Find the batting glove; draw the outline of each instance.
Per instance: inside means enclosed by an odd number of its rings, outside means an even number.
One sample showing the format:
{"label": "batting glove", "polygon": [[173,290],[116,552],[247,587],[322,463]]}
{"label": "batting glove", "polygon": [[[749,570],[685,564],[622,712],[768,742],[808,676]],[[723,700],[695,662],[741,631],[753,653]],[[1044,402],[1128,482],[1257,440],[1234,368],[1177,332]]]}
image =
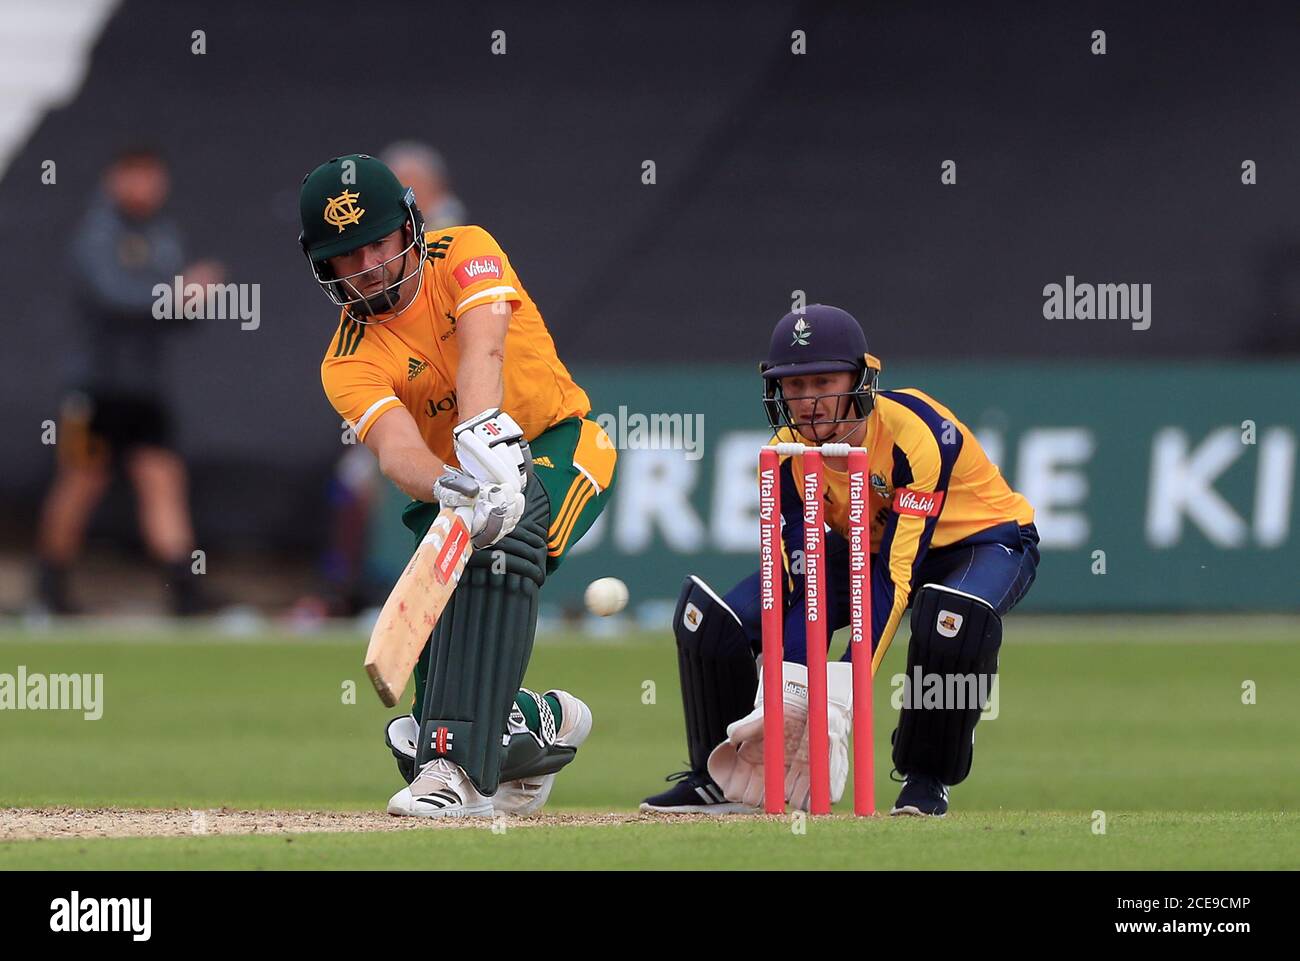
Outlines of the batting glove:
{"label": "batting glove", "polygon": [[522,492],[526,486],[528,474],[532,471],[531,451],[521,429],[511,416],[499,409],[492,409],[483,412],[453,428],[453,442],[456,455],[463,469],[483,484],[496,484],[509,491]]}
{"label": "batting glove", "polygon": [[524,493],[497,484],[483,485],[466,473],[448,468],[434,484],[434,494],[441,506],[458,510],[467,523],[474,548],[480,550],[494,545],[512,531],[522,515],[525,504]]}

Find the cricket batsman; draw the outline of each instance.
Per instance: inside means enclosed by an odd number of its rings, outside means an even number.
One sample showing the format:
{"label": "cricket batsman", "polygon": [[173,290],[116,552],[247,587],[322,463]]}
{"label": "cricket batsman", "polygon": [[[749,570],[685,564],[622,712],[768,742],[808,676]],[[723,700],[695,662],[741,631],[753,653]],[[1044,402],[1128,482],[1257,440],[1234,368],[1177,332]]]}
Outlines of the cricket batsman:
{"label": "cricket batsman", "polygon": [[377,458],[382,474],[413,499],[402,515],[418,544],[443,506],[472,509],[473,554],[416,667],[413,712],[388,723],[385,738],[408,785],[389,800],[389,814],[431,817],[534,813],[546,801],[556,772],[569,762],[593,726],[588,706],[567,691],[532,692],[521,688],[535,636],[539,589],[601,512],[615,480],[616,450],[590,415],[590,401],[558,357],[546,325],[497,240],[479,226],[454,226],[426,232],[415,195],[382,162],[363,153],[334,158],[306,175],[300,191],[301,245],[319,286],[342,312],[321,364],[322,385],[333,407]]}
{"label": "cricket batsman", "polygon": [[[893,742],[892,761],[904,784],[890,814],[943,817],[948,809],[949,788],[968,777],[973,759],[974,728],[998,668],[1003,616],[1023,598],[1035,578],[1039,555],[1033,507],[1008,485],[972,433],[949,408],[916,388],[879,390],[880,361],[868,353],[864,331],[852,315],[834,306],[814,305],[779,320],[762,366],[763,401],[776,443],[845,443],[868,450],[873,664],[876,671],[910,606],[907,684]],[[761,653],[760,578],[755,572],[722,597],[693,574],[684,582],[674,619],[691,769],[668,777],[673,787],[644,801],[643,811],[727,813],[758,811],[763,802],[763,691],[756,662]],[[786,800],[806,810],[809,802],[802,456],[780,459],[784,588],[784,695],[786,755]],[[848,458],[825,458],[827,633],[849,624]],[[828,665],[832,799],[840,800],[847,776],[852,697],[850,653]],[[976,690],[975,704],[921,696],[936,677],[941,691]],[[954,675],[978,682],[961,688],[943,681]]]}

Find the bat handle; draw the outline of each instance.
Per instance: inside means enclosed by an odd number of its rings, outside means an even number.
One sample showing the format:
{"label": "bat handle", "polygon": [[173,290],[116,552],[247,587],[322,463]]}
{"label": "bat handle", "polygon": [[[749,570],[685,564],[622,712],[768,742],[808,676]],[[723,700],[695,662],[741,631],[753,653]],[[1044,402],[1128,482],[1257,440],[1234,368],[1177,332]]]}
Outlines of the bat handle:
{"label": "bat handle", "polygon": [[[448,510],[462,522],[468,532],[472,530],[474,515],[472,506],[468,507],[444,508],[439,518],[443,517]],[[446,530],[435,524],[430,527],[421,541],[421,545],[436,543],[440,535],[439,531]]]}

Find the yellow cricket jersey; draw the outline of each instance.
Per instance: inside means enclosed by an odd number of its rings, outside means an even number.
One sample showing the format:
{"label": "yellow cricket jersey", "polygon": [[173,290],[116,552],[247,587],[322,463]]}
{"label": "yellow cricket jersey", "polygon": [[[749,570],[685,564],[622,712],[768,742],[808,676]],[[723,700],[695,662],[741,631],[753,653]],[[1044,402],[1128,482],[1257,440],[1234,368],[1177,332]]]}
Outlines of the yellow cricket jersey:
{"label": "yellow cricket jersey", "polygon": [[564,419],[590,413],[590,401],[560,360],[540,312],[523,287],[502,248],[486,230],[477,226],[453,226],[426,233],[429,253],[420,292],[409,309],[384,324],[358,324],[344,312],[321,365],[321,382],[332,405],[362,441],[379,416],[400,405],[412,414],[429,449],[442,460],[455,464],[451,430],[461,420],[455,395],[458,360],[457,322],[465,311],[484,304],[509,302],[513,309],[505,344],[503,410],[513,416],[529,441]]}
{"label": "yellow cricket jersey", "polygon": [[[1022,495],[1013,491],[983,450],[973,433],[945,406],[916,388],[878,392],[863,445],[869,452],[871,538],[873,620],[878,625],[879,653],[884,654],[915,589],[914,576],[928,549],[948,546],[986,529],[1012,520],[1022,526],[1034,522],[1034,509]],[[782,511],[786,521],[786,551],[802,548],[803,457],[782,458]],[[847,537],[848,507],[848,474],[825,468],[825,520],[833,531]],[[773,442],[803,441],[788,429],[780,431]]]}

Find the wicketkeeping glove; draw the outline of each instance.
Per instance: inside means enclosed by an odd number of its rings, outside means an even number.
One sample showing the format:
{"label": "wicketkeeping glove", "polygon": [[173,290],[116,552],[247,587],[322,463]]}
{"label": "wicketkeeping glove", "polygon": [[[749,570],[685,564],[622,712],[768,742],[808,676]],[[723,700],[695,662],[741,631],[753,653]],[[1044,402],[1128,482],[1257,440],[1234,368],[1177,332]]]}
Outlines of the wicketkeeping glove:
{"label": "wicketkeeping glove", "polygon": [[[841,660],[828,663],[828,723],[830,791],[832,802],[838,802],[843,796],[849,770],[849,737],[852,725],[852,665]],[[808,764],[810,756],[809,732],[806,725],[792,764],[787,754],[787,797],[791,804],[807,811],[810,805],[811,782]]]}
{"label": "wicketkeeping glove", "polygon": [[[712,751],[707,762],[708,773],[722,789],[727,800],[756,807],[764,803],[764,688],[761,670],[754,708],[748,715],[727,726],[728,738]],[[791,662],[784,662],[783,707],[786,768],[785,791],[786,800],[790,798],[799,769],[797,754],[801,743],[806,745],[805,730],[808,715],[807,670],[805,666]]]}
{"label": "wicketkeeping glove", "polygon": [[[754,711],[727,727],[728,739],[712,751],[707,763],[708,773],[722,789],[727,800],[756,807],[764,803],[764,760],[763,688],[761,672]],[[798,809],[809,810],[811,785],[809,763],[807,667],[786,661],[783,665],[783,699],[785,756],[784,787],[785,799]],[[852,665],[839,662],[828,664],[828,690],[831,799],[837,802],[843,795],[848,773],[848,737],[851,726]]]}

